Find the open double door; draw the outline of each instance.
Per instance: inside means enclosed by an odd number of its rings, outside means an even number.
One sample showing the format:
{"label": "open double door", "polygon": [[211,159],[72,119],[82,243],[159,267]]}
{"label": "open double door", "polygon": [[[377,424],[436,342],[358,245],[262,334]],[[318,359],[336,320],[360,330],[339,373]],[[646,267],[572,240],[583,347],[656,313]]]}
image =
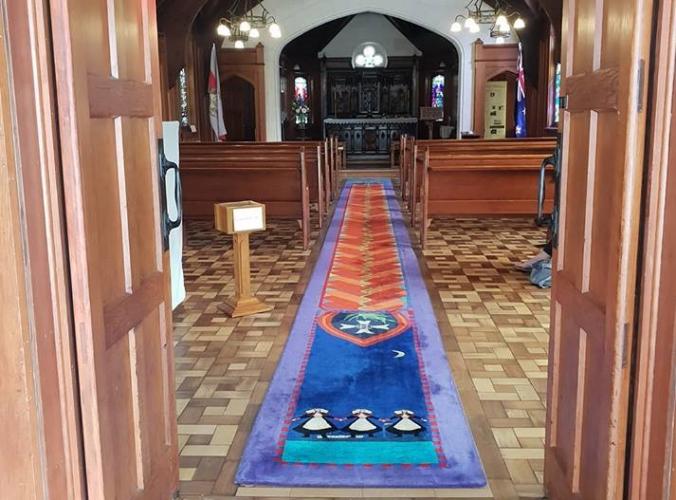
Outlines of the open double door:
{"label": "open double door", "polygon": [[[176,490],[178,477],[168,265],[160,224],[163,217],[157,166],[161,114],[155,0],[22,0],[28,5],[42,5],[51,25],[51,44],[36,48],[53,54],[54,107],[56,111],[66,239],[71,298],[72,335],[76,354],[76,398],[79,403],[79,431],[82,453],[72,451],[71,462],[82,467],[81,493],[91,498],[169,498]],[[612,499],[621,497],[626,455],[633,331],[646,112],[645,97],[652,20],[652,0],[563,0],[563,94],[568,98],[563,112],[558,247],[554,257],[554,272],[545,477],[550,498]]]}

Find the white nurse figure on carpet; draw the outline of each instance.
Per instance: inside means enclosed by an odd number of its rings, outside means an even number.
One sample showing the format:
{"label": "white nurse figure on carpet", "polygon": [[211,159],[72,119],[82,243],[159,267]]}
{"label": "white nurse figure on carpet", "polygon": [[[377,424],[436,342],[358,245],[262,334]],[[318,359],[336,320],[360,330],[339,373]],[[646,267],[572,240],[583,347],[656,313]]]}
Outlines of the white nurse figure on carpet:
{"label": "white nurse figure on carpet", "polygon": [[306,420],[298,426],[295,429],[306,437],[308,437],[312,434],[318,434],[326,438],[326,434],[336,428],[327,418],[329,412],[327,410],[319,408],[315,408],[305,411]]}

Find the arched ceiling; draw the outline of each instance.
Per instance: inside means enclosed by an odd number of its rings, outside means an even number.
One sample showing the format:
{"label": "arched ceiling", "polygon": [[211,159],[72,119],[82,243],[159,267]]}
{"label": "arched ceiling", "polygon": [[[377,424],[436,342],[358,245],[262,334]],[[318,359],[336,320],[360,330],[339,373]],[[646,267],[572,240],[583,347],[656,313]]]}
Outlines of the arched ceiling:
{"label": "arched ceiling", "polygon": [[[201,35],[207,39],[215,39],[215,28],[218,20],[232,10],[242,10],[246,7],[250,9],[262,1],[260,0],[177,0],[157,0],[158,24],[158,31],[165,36],[166,47],[167,67],[169,82],[174,82],[185,60],[185,51],[188,34],[192,32]],[[506,0],[511,6],[529,20],[527,32],[525,34],[526,39],[537,36],[542,24],[537,22],[543,15],[547,16],[556,33],[560,32],[562,0]]]}
{"label": "arched ceiling", "polygon": [[[179,72],[185,63],[185,53],[187,38],[194,27],[196,33],[203,33],[206,37],[215,39],[215,29],[219,19],[232,10],[244,10],[245,3],[249,9],[259,4],[261,0],[250,0],[246,2],[239,0],[157,0],[158,31],[164,36],[166,47],[166,62],[169,82],[175,82]],[[210,26],[204,26],[208,19]]]}

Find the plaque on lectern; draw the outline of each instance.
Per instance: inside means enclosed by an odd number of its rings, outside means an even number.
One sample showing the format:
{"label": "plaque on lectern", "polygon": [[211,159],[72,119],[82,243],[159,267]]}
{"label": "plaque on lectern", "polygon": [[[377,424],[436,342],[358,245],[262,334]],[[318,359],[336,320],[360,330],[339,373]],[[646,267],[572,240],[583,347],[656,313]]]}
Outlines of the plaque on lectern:
{"label": "plaque on lectern", "polygon": [[248,232],[262,231],[266,229],[265,205],[252,201],[240,201],[242,202],[223,203],[215,205],[215,223],[216,229],[227,234],[232,234]]}
{"label": "plaque on lectern", "polygon": [[438,121],[443,120],[444,116],[444,112],[443,108],[439,107],[420,107],[420,121]]}

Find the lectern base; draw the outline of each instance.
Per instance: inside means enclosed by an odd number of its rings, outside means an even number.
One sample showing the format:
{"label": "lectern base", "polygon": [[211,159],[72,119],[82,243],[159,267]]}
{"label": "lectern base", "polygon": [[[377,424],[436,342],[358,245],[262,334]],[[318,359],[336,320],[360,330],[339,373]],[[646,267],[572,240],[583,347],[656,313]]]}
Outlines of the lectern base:
{"label": "lectern base", "polygon": [[275,307],[266,304],[255,297],[240,298],[238,299],[233,297],[225,300],[225,302],[219,306],[219,309],[234,318],[246,316],[269,311]]}

